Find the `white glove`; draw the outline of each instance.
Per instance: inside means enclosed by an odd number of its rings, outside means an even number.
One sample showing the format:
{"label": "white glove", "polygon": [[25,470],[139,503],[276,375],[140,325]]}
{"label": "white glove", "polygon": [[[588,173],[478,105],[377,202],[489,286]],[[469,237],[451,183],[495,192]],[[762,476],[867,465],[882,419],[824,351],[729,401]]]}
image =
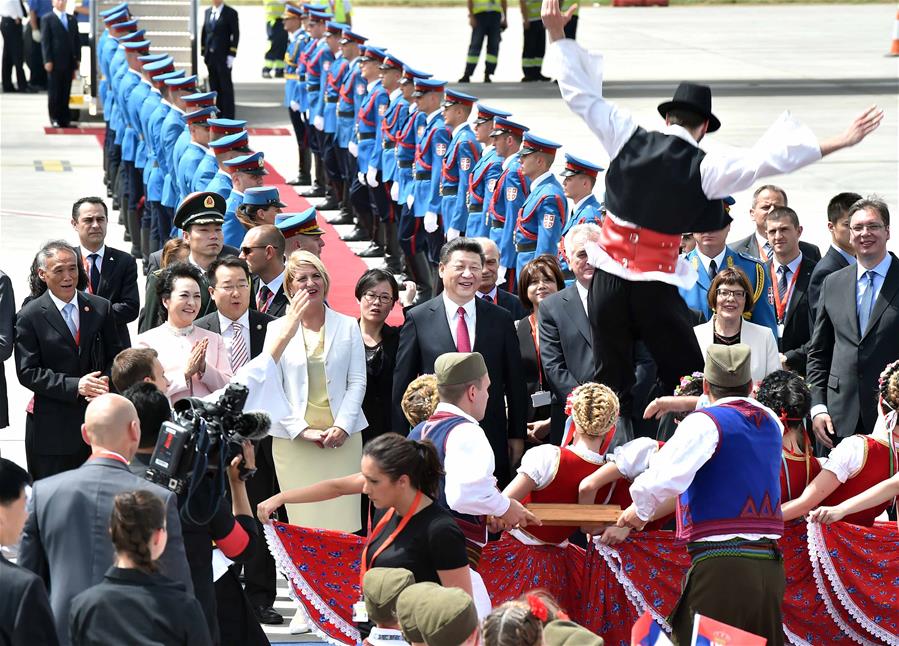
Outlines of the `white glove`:
{"label": "white glove", "polygon": [[394,202],[398,202],[399,192],[399,183],[395,180],[391,186],[390,193],[391,198]]}
{"label": "white glove", "polygon": [[453,228],[449,228],[446,235],[447,242],[448,242],[460,236],[460,231]]}
{"label": "white glove", "polygon": [[232,69],[235,58],[236,57],[232,55],[228,55],[226,59],[226,65],[228,69]]}
{"label": "white glove", "polygon": [[438,217],[436,213],[430,212],[426,212],[424,219],[424,227],[426,232],[431,233],[435,232],[438,228]]}
{"label": "white glove", "polygon": [[360,170],[357,174],[358,181],[363,185],[367,185],[366,180],[366,176]]}
{"label": "white glove", "polygon": [[298,112],[300,111],[300,107],[298,102],[296,101],[291,101],[289,106],[291,111]]}
{"label": "white glove", "polygon": [[414,203],[414,194],[410,193],[408,197],[407,198],[406,203],[409,208],[413,208],[412,207]]}
{"label": "white glove", "polygon": [[324,121],[323,116],[319,115],[318,115],[314,118],[313,123],[314,127],[320,131],[322,131],[324,126]]}
{"label": "white glove", "polygon": [[353,157],[357,157],[358,155],[358,144],[354,141],[350,141],[348,144],[348,151]]}
{"label": "white glove", "polygon": [[377,179],[377,169],[369,167],[366,176],[367,184],[371,187],[376,187],[380,184]]}
{"label": "white glove", "polygon": [[496,284],[501,285],[505,283],[505,276],[508,269],[500,264],[497,271],[497,277]]}
{"label": "white glove", "polygon": [[39,29],[33,29],[31,33],[32,33],[32,41],[35,43],[40,43],[41,41],[41,33]]}

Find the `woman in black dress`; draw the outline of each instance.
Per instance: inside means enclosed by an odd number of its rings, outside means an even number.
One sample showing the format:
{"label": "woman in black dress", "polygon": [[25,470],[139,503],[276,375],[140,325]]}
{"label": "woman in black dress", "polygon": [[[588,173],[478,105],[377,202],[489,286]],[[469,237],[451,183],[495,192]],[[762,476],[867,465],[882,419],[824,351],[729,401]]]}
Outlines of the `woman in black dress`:
{"label": "woman in black dress", "polygon": [[549,254],[544,254],[532,260],[524,266],[518,279],[518,297],[529,314],[517,322],[516,326],[523,369],[530,398],[528,402],[528,436],[531,441],[541,442],[550,432],[550,417],[551,413],[549,387],[539,358],[538,311],[540,303],[547,297],[565,288],[564,279],[556,257]]}

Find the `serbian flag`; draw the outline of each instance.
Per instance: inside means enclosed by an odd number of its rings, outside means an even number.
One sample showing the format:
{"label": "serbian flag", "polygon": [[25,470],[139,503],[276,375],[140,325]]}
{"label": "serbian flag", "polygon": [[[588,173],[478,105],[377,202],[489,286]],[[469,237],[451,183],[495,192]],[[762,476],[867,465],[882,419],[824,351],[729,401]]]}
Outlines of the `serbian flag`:
{"label": "serbian flag", "polygon": [[767,639],[701,615],[696,613],[694,621],[693,633],[691,646],[765,646]]}
{"label": "serbian flag", "polygon": [[670,646],[672,643],[660,626],[653,619],[650,613],[647,610],[638,620],[632,628],[631,639],[631,646]]}

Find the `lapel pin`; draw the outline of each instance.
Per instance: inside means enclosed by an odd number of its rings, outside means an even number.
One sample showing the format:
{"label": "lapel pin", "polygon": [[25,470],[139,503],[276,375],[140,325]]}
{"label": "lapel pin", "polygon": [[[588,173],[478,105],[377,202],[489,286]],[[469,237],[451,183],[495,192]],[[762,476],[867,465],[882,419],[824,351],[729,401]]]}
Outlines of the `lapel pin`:
{"label": "lapel pin", "polygon": [[261,330],[262,329],[262,325],[261,324],[257,324],[256,328],[257,330]]}
{"label": "lapel pin", "polygon": [[84,306],[84,308],[83,308],[85,312],[89,312],[90,310],[89,306]]}

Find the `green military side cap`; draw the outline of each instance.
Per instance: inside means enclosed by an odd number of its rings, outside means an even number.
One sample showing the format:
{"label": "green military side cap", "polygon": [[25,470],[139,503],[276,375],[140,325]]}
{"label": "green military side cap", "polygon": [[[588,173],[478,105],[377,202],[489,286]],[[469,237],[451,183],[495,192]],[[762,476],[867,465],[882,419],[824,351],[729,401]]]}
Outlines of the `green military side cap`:
{"label": "green military side cap", "polygon": [[396,619],[396,605],[400,593],[415,582],[412,572],[403,568],[379,568],[368,569],[363,578],[363,594],[366,610],[369,620],[377,624],[395,623]]}
{"label": "green military side cap", "polygon": [[439,386],[448,386],[473,382],[487,374],[487,368],[483,356],[478,352],[468,353],[451,352],[440,355],[435,362],[435,374]]}
{"label": "green military side cap", "polygon": [[429,646],[458,646],[463,643],[477,630],[479,623],[477,612],[472,597],[460,588],[450,588],[438,587],[418,602],[415,608],[415,619],[424,642]]}
{"label": "green military side cap", "polygon": [[752,381],[750,359],[751,351],[748,345],[742,343],[728,346],[715,344],[708,347],[704,370],[704,378],[708,383],[725,388],[742,386]]}
{"label": "green military side cap", "polygon": [[441,586],[432,582],[423,582],[414,584],[406,588],[399,594],[396,604],[396,617],[406,641],[410,643],[415,642],[420,643],[424,641],[417,622],[416,613],[419,602]]}
{"label": "green military side cap", "polygon": [[226,208],[226,200],[218,194],[213,192],[194,192],[185,197],[177,208],[174,219],[174,227],[181,229],[185,229],[192,225],[207,224],[223,224]]}
{"label": "green military side cap", "polygon": [[543,634],[545,646],[603,646],[605,640],[583,627],[571,621],[565,620],[555,620],[546,624]]}

